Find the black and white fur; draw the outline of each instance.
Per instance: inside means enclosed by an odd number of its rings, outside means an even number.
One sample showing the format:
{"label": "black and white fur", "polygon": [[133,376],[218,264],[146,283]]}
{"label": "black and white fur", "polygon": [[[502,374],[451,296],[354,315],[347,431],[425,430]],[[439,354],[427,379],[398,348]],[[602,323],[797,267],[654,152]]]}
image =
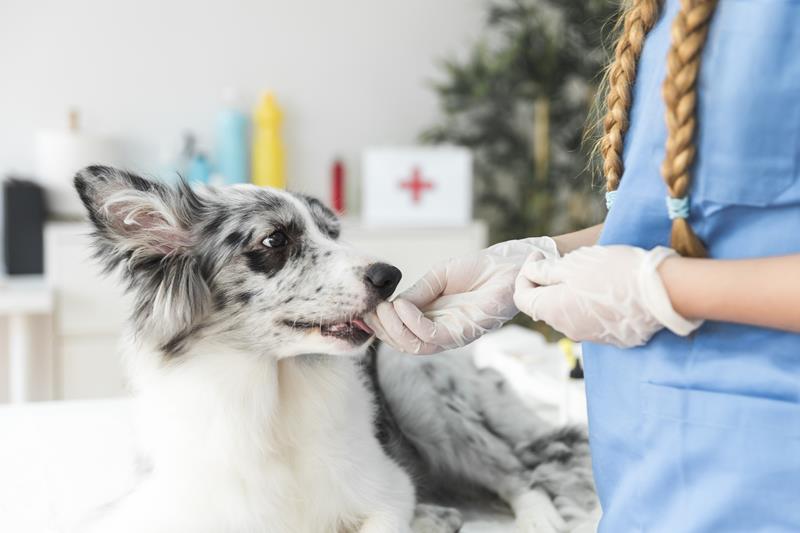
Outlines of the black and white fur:
{"label": "black and white fur", "polygon": [[94,166],[79,172],[74,182],[94,226],[97,254],[108,270],[120,270],[135,300],[125,358],[140,410],[139,431],[150,469],[134,490],[95,516],[85,529],[101,532],[282,533],[448,533],[460,529],[460,513],[448,505],[470,500],[477,503],[502,502],[515,512],[521,532],[571,531],[581,522],[591,523],[595,502],[585,433],[578,428],[550,428],[522,406],[497,374],[477,371],[466,356],[455,352],[427,358],[400,355],[384,347],[364,353],[371,333],[359,318],[391,294],[399,278],[392,269],[338,242],[339,222],[318,200],[281,191],[245,186],[193,190],[184,183],[169,187],[120,170]]}

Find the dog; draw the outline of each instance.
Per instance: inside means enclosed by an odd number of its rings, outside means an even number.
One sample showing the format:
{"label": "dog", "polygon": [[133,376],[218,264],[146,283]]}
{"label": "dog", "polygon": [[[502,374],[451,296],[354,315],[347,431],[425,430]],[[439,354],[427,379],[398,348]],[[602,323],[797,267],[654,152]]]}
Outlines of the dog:
{"label": "dog", "polygon": [[525,408],[497,373],[477,370],[459,350],[433,357],[411,357],[373,343],[373,333],[360,317],[391,296],[401,278],[399,269],[358,252],[339,241],[340,226],[337,217],[319,201],[308,196],[247,185],[193,189],[182,181],[173,187],[112,167],[90,166],[76,174],[74,185],[89,214],[96,256],[107,271],[120,273],[134,299],[123,356],[139,411],[139,437],[148,468],[132,492],[109,504],[84,524],[84,530],[108,533],[263,533],[453,533],[463,525],[458,502],[492,505],[498,501],[514,512],[520,531],[542,533],[570,530],[592,521],[597,508],[585,430],[550,427]]}

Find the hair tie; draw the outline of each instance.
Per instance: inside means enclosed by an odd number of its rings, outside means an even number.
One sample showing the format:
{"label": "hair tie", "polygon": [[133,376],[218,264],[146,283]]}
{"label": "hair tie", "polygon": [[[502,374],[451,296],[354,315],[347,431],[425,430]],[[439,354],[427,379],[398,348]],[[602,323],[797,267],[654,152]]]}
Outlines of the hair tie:
{"label": "hair tie", "polygon": [[605,198],[607,210],[610,210],[614,204],[617,193],[617,190],[610,190],[612,191],[607,191],[605,194]]}
{"label": "hair tie", "polygon": [[675,198],[668,196],[666,198],[666,202],[668,213],[670,220],[678,218],[687,219],[690,211],[689,206],[689,195],[679,198]]}

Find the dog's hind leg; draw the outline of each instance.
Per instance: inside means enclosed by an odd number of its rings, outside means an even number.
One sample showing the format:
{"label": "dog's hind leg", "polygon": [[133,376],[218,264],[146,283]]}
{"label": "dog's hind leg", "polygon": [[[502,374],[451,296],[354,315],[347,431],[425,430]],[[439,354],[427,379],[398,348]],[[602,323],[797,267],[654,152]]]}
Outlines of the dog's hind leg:
{"label": "dog's hind leg", "polygon": [[508,504],[517,516],[521,532],[552,533],[564,524],[547,492],[535,492],[531,469],[518,455],[517,448],[539,440],[549,430],[503,384],[499,376],[489,372],[478,373],[469,359],[452,352],[442,360],[415,359],[384,349],[379,360],[379,370],[381,390],[398,428],[414,451],[412,459],[422,465],[416,470],[427,473],[429,484],[442,490],[446,495],[455,496],[459,490],[480,490],[498,497]]}
{"label": "dog's hind leg", "polygon": [[588,437],[583,427],[563,427],[528,443],[521,443],[515,451],[521,462],[525,465],[529,472],[531,487],[536,487],[553,496],[553,501],[561,516],[567,521],[570,531],[574,530],[578,524],[596,522],[597,518],[592,514],[598,510],[599,505],[594,488],[589,450]]}
{"label": "dog's hind leg", "polygon": [[412,523],[412,531],[415,533],[455,533],[459,531],[463,524],[463,519],[460,512],[454,508],[440,506],[428,504],[418,504],[415,510],[415,514]]}
{"label": "dog's hind leg", "polygon": [[580,520],[574,522],[570,530],[573,533],[596,533],[598,529],[599,524],[602,514],[599,504],[589,515]]}
{"label": "dog's hind leg", "polygon": [[514,512],[516,525],[518,533],[559,533],[569,531],[567,525],[549,496],[543,491],[539,489],[531,489],[522,492],[508,501]]}
{"label": "dog's hind leg", "polygon": [[589,453],[589,442],[585,427],[564,427],[551,432],[531,442],[520,444],[515,451],[519,458],[529,471],[531,486],[539,488],[552,496],[556,507],[563,517],[572,525],[586,520],[599,505],[594,488],[591,457]]}

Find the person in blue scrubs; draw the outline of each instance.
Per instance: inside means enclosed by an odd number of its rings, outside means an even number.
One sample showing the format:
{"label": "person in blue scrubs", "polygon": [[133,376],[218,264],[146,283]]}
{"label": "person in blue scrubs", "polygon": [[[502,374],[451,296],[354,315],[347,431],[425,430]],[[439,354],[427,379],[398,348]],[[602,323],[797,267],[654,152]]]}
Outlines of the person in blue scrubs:
{"label": "person in blue scrubs", "polygon": [[382,340],[409,353],[427,354],[468,343],[522,311],[583,344],[591,449],[596,484],[603,511],[600,532],[726,533],[731,532],[800,532],[800,0],[634,0],[624,13],[624,26],[610,71],[608,106],[602,143],[609,212],[604,224],[571,234],[502,243],[469,258],[454,259],[436,268],[391,303],[384,303],[367,320]]}

